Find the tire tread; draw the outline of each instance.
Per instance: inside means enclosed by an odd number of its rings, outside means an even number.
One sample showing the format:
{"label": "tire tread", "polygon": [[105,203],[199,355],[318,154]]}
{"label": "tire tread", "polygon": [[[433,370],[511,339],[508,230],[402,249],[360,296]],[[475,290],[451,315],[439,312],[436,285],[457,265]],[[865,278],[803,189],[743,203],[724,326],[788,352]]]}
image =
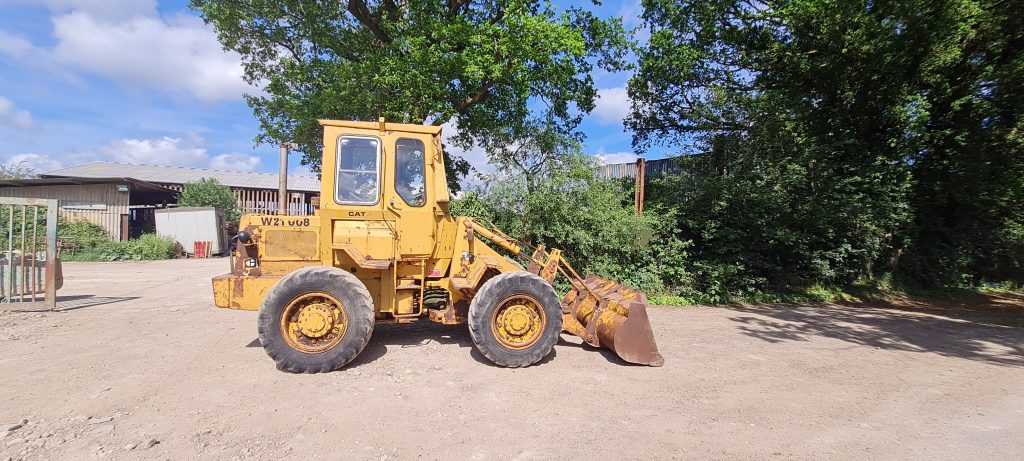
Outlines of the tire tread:
{"label": "tire tread", "polygon": [[[514,271],[500,274],[488,280],[474,296],[469,309],[468,322],[471,335],[475,346],[487,359],[500,366],[514,368],[529,366],[540,361],[549,354],[558,340],[561,330],[562,314],[557,295],[551,285],[535,274],[524,271]],[[548,325],[541,340],[533,346],[524,350],[510,350],[497,343],[490,331],[490,313],[494,306],[508,295],[517,294],[533,294],[543,304],[548,321]],[[531,290],[535,293],[525,293]]]}
{"label": "tire tread", "polygon": [[[258,334],[265,351],[275,362],[278,369],[293,373],[320,373],[333,371],[342,367],[357,357],[367,345],[374,329],[374,309],[372,299],[364,284],[352,274],[338,268],[327,266],[312,266],[299,269],[287,275],[277,282],[266,295],[259,311],[258,326]],[[321,290],[331,293],[340,298],[354,298],[343,302],[350,322],[345,336],[355,333],[356,342],[350,343],[345,339],[333,348],[323,353],[304,356],[287,345],[281,335],[277,334],[280,310],[269,304],[294,297],[302,293],[296,293],[289,296],[289,291],[298,290],[298,286],[309,281],[318,281],[321,285]]]}

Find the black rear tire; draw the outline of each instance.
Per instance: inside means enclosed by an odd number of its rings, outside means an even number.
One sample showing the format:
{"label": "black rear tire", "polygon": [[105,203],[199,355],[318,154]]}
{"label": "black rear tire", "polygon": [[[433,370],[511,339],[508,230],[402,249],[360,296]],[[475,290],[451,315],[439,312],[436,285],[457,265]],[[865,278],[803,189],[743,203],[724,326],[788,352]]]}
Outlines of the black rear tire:
{"label": "black rear tire", "polygon": [[[363,283],[352,274],[334,267],[314,266],[297,270],[284,277],[273,286],[264,299],[259,312],[258,327],[259,339],[267,354],[276,362],[278,369],[295,373],[316,373],[333,371],[351,362],[368,345],[374,326],[374,308],[370,294]],[[288,306],[295,300],[310,293],[326,293],[339,301],[347,319],[347,327],[339,342],[326,350],[314,353],[301,351],[290,345],[286,339],[281,322]]]}
{"label": "black rear tire", "polygon": [[[471,336],[476,347],[484,356],[497,365],[512,368],[528,366],[537,363],[549,354],[558,340],[562,327],[562,313],[559,299],[552,286],[537,275],[524,271],[516,271],[498,275],[485,282],[473,299],[469,309],[468,320]],[[539,338],[527,347],[519,349],[509,347],[496,337],[494,325],[495,321],[495,310],[500,308],[505,300],[521,296],[528,297],[540,303],[545,319],[539,333]]]}

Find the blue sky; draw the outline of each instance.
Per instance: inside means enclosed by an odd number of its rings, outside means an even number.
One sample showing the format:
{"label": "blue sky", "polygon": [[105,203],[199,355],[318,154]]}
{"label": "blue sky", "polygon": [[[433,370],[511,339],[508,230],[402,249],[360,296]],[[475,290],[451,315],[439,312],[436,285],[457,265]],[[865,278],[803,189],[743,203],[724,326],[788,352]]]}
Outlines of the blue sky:
{"label": "blue sky", "polygon": [[[186,7],[186,1],[128,0],[0,0],[0,163],[19,164],[42,172],[95,160],[164,164],[223,169],[275,172],[277,151],[274,146],[253,146],[258,126],[241,95],[254,90],[242,81],[238,57],[222,50],[211,28],[207,26]],[[601,99],[582,127],[587,136],[586,150],[613,163],[634,159],[629,136],[621,123],[629,105],[623,86],[630,75],[601,73],[594,75]],[[639,0],[606,1],[600,7],[585,3],[603,16],[622,16],[628,25],[638,25]],[[487,169],[482,151],[454,151],[470,160],[476,167]],[[300,171],[297,156],[292,157],[292,171]]]}

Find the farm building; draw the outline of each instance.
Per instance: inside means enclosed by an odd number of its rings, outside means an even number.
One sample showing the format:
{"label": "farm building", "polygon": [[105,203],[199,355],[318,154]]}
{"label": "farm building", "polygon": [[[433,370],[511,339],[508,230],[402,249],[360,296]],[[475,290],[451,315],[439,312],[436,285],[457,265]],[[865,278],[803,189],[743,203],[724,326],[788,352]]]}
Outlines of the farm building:
{"label": "farm building", "polygon": [[[176,205],[178,196],[185,184],[209,177],[231,188],[242,213],[277,213],[278,204],[278,174],[245,172],[157,165],[143,165],[108,162],[94,162],[43,173],[39,178],[0,180],[0,196],[60,199],[60,214],[66,219],[84,219],[100,225],[115,239],[125,240],[153,230],[154,220],[153,210]],[[312,213],[311,198],[319,194],[319,180],[311,176],[288,175],[288,215],[304,215]]]}

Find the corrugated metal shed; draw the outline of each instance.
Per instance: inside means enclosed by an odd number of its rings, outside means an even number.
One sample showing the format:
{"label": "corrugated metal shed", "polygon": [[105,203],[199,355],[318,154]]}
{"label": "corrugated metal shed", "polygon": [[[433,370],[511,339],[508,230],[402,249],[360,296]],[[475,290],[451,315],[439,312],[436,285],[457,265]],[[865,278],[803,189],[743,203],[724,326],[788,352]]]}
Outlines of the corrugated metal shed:
{"label": "corrugated metal shed", "polygon": [[173,191],[155,184],[131,178],[52,178],[6,179],[0,180],[0,197],[46,198],[59,200],[59,215],[66,220],[85,220],[103,227],[113,239],[120,240],[128,238],[126,225],[131,220],[128,218],[134,205],[151,206],[174,202],[177,194]]}
{"label": "corrugated metal shed", "polygon": [[637,164],[635,163],[621,163],[619,164],[610,164],[600,165],[597,169],[597,175],[602,178],[608,179],[631,178],[636,176]]}
{"label": "corrugated metal shed", "polygon": [[58,199],[60,203],[59,213],[66,221],[84,220],[100,226],[115,240],[121,240],[127,237],[122,235],[122,217],[129,213],[130,194],[126,192],[119,192],[115,183],[57,184],[47,184],[53,180],[40,180],[18,180],[0,181],[0,196],[11,197]]}
{"label": "corrugated metal shed", "polygon": [[[662,159],[652,160],[646,160],[646,177],[651,177],[677,174],[679,170],[676,156]],[[635,162],[617,164],[601,165],[596,172],[599,177],[606,178],[632,178],[636,177],[637,165]]]}
{"label": "corrugated metal shed", "polygon": [[[271,173],[244,172],[159,165],[144,165],[110,162],[93,162],[52,171],[41,175],[45,178],[64,177],[93,178],[105,178],[114,177],[133,178],[157,183],[172,184],[181,184],[198,181],[203,178],[212,178],[225,185],[237,188],[268,189],[276,190],[278,186],[278,175]],[[320,181],[314,176],[288,175],[288,191],[305,192],[320,192]]]}

